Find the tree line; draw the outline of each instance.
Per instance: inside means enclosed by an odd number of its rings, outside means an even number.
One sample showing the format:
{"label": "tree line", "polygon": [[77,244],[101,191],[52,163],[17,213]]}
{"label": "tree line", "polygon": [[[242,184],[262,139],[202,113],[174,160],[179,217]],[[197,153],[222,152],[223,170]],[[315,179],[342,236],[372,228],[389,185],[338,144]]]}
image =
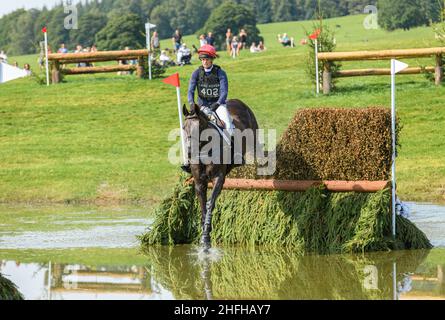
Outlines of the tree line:
{"label": "tree line", "polygon": [[230,1],[238,5],[243,5],[251,12],[257,23],[266,23],[313,19],[321,15],[326,18],[362,13],[366,5],[375,4],[379,7],[379,24],[389,30],[400,28],[406,29],[418,25],[423,25],[438,21],[443,5],[442,0],[101,0],[92,0],[77,4],[78,29],[65,29],[65,20],[68,15],[65,11],[63,2],[51,8],[25,10],[19,9],[0,18],[0,48],[13,55],[31,54],[37,52],[42,38],[41,27],[47,25],[51,48],[56,49],[62,42],[72,49],[76,45],[90,46],[95,43],[100,50],[110,50],[121,49],[126,46],[137,48],[145,48],[145,34],[144,23],[148,21],[156,25],[161,38],[169,38],[178,27],[183,34],[193,34],[202,30],[212,12],[224,3]]}

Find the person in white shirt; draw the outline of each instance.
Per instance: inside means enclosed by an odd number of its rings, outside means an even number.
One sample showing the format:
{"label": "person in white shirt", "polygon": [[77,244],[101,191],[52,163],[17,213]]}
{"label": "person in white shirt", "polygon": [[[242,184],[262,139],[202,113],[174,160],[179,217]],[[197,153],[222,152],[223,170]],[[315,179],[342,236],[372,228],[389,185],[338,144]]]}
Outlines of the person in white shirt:
{"label": "person in white shirt", "polygon": [[0,62],[4,62],[7,63],[7,60],[8,58],[5,52],[3,51],[4,50],[0,51]]}
{"label": "person in white shirt", "polygon": [[257,47],[255,42],[253,42],[250,47],[250,52],[252,53],[256,53],[260,52],[260,49]]}
{"label": "person in white shirt", "polygon": [[170,65],[172,63],[171,60],[171,59],[167,54],[165,50],[162,50],[159,58],[161,65],[164,66]]}
{"label": "person in white shirt", "polygon": [[178,51],[177,57],[177,61],[179,65],[181,65],[190,64],[191,56],[191,51],[187,46],[186,44],[182,44],[182,45]]}

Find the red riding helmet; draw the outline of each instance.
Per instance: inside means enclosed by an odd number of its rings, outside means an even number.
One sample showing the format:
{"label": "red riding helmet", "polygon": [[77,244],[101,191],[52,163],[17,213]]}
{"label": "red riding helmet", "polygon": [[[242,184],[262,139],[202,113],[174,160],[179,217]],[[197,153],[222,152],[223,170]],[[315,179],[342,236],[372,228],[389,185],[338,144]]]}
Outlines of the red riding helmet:
{"label": "red riding helmet", "polygon": [[199,58],[211,58],[213,59],[217,57],[216,50],[213,46],[207,44],[205,45],[204,45],[198,50]]}

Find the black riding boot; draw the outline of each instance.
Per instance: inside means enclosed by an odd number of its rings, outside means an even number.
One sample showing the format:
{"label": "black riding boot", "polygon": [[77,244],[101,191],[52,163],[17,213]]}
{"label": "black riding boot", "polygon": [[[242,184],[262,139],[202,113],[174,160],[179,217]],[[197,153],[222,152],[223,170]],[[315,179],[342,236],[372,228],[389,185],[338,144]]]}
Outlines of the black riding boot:
{"label": "black riding boot", "polygon": [[185,164],[187,165],[182,165],[181,168],[184,172],[191,174],[191,169],[190,164]]}

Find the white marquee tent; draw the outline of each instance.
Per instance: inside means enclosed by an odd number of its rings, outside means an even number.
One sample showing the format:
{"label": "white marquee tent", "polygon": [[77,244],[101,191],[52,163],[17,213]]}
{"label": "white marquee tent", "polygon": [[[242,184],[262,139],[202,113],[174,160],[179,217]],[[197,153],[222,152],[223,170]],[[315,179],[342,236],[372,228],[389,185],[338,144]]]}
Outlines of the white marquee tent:
{"label": "white marquee tent", "polygon": [[3,62],[0,62],[0,84],[3,83],[20,78],[28,76],[28,71],[12,66]]}

